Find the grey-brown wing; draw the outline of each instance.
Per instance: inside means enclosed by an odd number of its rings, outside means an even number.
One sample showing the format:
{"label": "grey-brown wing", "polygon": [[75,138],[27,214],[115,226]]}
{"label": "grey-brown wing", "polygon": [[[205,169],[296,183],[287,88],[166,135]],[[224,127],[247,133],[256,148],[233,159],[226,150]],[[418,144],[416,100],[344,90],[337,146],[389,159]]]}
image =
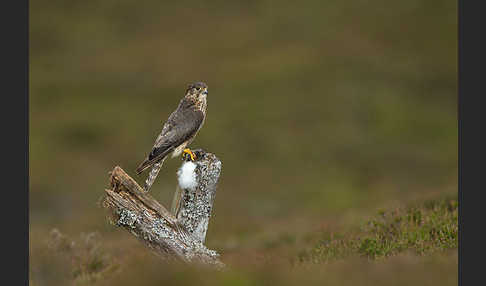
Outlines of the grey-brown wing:
{"label": "grey-brown wing", "polygon": [[171,114],[164,126],[162,132],[158,137],[150,153],[147,158],[137,169],[137,173],[141,173],[150,166],[161,159],[166,156],[177,147],[188,140],[196,134],[204,120],[204,115],[201,111],[196,110],[189,106],[185,106],[181,104],[177,110]]}

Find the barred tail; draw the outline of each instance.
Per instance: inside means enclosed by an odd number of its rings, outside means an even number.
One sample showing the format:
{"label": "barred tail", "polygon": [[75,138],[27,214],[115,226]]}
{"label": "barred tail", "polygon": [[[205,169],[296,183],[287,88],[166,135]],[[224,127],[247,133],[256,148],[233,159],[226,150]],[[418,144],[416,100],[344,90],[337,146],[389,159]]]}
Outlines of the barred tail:
{"label": "barred tail", "polygon": [[165,158],[154,164],[145,182],[144,189],[147,193],[149,191],[157,176],[165,160]]}

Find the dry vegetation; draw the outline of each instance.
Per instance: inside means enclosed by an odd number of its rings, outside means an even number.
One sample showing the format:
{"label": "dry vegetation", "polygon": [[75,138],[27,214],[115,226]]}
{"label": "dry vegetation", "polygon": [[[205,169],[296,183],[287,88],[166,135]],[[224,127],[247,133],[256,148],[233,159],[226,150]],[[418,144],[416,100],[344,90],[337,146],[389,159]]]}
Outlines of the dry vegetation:
{"label": "dry vegetation", "polygon": [[[369,283],[373,280],[376,271],[392,271],[388,274],[391,280],[396,275],[403,278],[398,285],[406,285],[413,281],[423,283],[419,278],[404,277],[400,270],[413,274],[425,275],[416,265],[426,266],[428,271],[439,271],[443,268],[450,270],[457,265],[458,221],[458,205],[455,195],[436,200],[429,200],[419,205],[415,204],[404,208],[378,212],[377,216],[362,224],[361,230],[344,234],[334,233],[307,233],[313,237],[320,237],[316,246],[310,250],[302,250],[298,255],[275,259],[259,260],[259,271],[253,267],[238,270],[233,266],[223,272],[160,260],[151,257],[147,262],[143,277],[136,277],[142,269],[133,269],[131,263],[121,263],[123,256],[111,257],[102,247],[98,233],[82,234],[78,241],[72,240],[54,228],[47,243],[50,257],[67,266],[70,276],[64,277],[63,283],[77,285],[128,285],[137,281],[160,281],[188,285],[195,283],[206,285],[224,284],[249,285],[260,284],[267,279],[278,281],[283,285],[291,285],[298,280],[307,280],[311,283],[321,284],[324,280],[333,285],[333,279],[337,284],[348,280],[346,273],[352,269],[354,275],[367,277],[366,271],[371,271],[370,280],[360,282]],[[453,285],[454,273],[448,273],[441,277],[434,278],[434,283],[440,282]],[[288,236],[280,238],[288,243],[295,240]],[[164,269],[162,276],[157,275],[156,268]],[[180,272],[192,274],[186,277],[178,276]],[[314,279],[305,278],[306,273],[313,275]],[[290,271],[286,275],[277,274],[284,270]],[[284,282],[285,278],[278,278],[274,275],[281,275],[290,280]],[[387,285],[387,280],[381,280],[380,284]],[[268,277],[261,276],[267,271]],[[133,257],[123,257],[131,261]],[[354,277],[351,281],[360,281]]]}

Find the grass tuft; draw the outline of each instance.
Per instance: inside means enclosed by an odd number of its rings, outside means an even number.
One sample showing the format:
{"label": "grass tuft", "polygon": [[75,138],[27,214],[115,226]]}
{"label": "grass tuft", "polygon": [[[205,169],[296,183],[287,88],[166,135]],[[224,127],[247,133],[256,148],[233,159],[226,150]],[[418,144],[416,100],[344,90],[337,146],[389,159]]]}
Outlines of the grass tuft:
{"label": "grass tuft", "polygon": [[404,208],[386,211],[380,210],[375,217],[368,221],[359,232],[342,237],[335,236],[320,241],[318,245],[310,251],[302,252],[299,256],[300,262],[309,262],[320,263],[355,255],[361,256],[373,260],[384,258],[404,252],[410,252],[420,256],[437,251],[458,248],[458,203],[457,198],[447,198],[438,200],[431,200]]}

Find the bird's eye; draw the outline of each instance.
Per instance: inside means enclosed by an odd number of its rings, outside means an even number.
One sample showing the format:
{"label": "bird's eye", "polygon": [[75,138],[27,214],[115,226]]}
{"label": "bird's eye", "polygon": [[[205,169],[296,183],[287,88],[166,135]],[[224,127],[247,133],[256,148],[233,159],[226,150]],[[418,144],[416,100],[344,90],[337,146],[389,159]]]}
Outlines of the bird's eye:
{"label": "bird's eye", "polygon": [[196,87],[196,89],[198,92],[201,88],[200,87]]}

